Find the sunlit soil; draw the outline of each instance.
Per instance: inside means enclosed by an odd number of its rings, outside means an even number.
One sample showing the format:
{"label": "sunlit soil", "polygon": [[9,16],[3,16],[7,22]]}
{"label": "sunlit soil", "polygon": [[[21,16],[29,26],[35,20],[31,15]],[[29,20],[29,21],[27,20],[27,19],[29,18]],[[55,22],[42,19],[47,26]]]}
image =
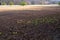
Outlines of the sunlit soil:
{"label": "sunlit soil", "polygon": [[[0,11],[9,11],[9,10],[43,10],[43,9],[47,9],[48,7],[53,7],[49,9],[55,9],[54,7],[58,7],[58,5],[25,5],[25,6],[19,6],[19,5],[2,5],[0,6]],[[47,7],[47,8],[46,8]]]}

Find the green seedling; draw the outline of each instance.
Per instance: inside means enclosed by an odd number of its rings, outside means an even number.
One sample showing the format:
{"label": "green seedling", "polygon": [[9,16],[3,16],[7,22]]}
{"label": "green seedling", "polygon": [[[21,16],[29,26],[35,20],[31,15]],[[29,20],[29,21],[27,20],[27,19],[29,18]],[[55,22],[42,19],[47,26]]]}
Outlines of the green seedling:
{"label": "green seedling", "polygon": [[0,35],[2,35],[2,32],[0,32]]}

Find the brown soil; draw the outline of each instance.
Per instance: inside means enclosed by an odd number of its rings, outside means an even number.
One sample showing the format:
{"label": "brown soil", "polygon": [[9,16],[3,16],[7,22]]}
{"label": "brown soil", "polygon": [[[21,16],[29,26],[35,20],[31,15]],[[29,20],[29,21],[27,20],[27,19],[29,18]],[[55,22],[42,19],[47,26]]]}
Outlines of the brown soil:
{"label": "brown soil", "polygon": [[[55,29],[53,29],[51,30],[52,29],[50,28],[49,28],[48,24],[47,26],[43,26],[46,24],[42,25],[34,26],[35,25],[29,24],[20,24],[16,22],[20,20],[28,21],[42,17],[49,15],[54,15],[55,14],[60,15],[60,7],[53,7],[55,8],[47,7],[49,8],[46,7],[42,10],[16,10],[12,11],[14,10],[8,11],[6,11],[0,12],[0,40],[53,40],[53,31]],[[52,31],[48,32],[46,31],[49,30],[50,30]],[[54,26],[53,25],[53,27],[54,27]],[[51,26],[50,26],[50,27],[51,27]]]}

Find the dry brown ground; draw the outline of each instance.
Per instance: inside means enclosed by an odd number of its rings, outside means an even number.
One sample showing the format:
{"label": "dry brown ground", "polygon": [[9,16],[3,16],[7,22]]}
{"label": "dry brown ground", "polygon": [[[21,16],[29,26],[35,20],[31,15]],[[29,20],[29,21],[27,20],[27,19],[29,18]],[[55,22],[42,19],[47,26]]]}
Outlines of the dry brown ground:
{"label": "dry brown ground", "polygon": [[[16,10],[4,11],[0,11],[0,40],[53,40],[53,37],[50,37],[54,34],[51,33],[52,31],[49,33],[44,31],[50,30],[47,26],[45,27],[44,25],[38,26],[34,26],[30,24],[26,26],[22,24],[21,25],[17,23],[17,21],[22,20],[28,21],[33,19],[40,18],[42,16],[50,15],[53,14],[51,15],[56,14],[60,15],[60,7],[45,7],[41,10],[38,10],[34,8],[36,10],[32,10],[32,7],[31,10]],[[40,7],[37,8],[40,9]],[[1,33],[2,31],[2,35]],[[46,27],[47,27],[47,28],[46,29]]]}

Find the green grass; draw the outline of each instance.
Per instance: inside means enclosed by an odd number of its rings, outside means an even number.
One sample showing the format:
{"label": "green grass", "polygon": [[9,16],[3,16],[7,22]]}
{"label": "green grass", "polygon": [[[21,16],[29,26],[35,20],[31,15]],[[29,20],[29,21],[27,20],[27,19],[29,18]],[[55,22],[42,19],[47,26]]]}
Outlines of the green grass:
{"label": "green grass", "polygon": [[13,2],[9,2],[9,5],[14,5],[14,3]]}
{"label": "green grass", "polygon": [[4,2],[2,2],[2,5],[8,5]]}
{"label": "green grass", "polygon": [[20,2],[20,5],[25,6],[23,5],[27,5],[27,3],[23,1],[24,2]]}
{"label": "green grass", "polygon": [[58,21],[59,20],[55,17],[51,17],[47,16],[49,17],[44,17],[38,18],[31,20],[26,21],[24,20],[17,20],[17,24],[31,24],[36,25],[48,23],[46,24],[56,24]]}

